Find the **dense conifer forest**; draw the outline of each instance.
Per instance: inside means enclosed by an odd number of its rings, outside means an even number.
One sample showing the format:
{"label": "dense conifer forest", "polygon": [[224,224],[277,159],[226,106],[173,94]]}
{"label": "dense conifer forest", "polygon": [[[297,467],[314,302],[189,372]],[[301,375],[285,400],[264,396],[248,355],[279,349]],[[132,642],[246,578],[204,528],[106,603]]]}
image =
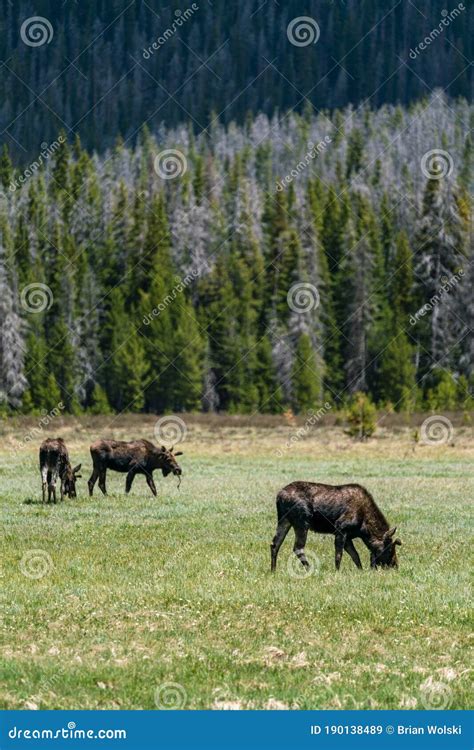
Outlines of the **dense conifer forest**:
{"label": "dense conifer forest", "polygon": [[[318,0],[277,2],[257,0],[204,0],[195,2],[178,0],[41,0],[0,0],[0,125],[18,159],[25,161],[39,153],[41,142],[51,142],[63,126],[68,133],[80,132],[84,147],[102,149],[113,145],[118,134],[134,142],[144,122],[153,133],[164,121],[169,128],[189,120],[197,133],[208,127],[218,115],[220,123],[244,122],[248,112],[271,115],[293,109],[301,112],[309,103],[319,110],[339,108],[369,99],[374,108],[386,103],[407,105],[441,87],[451,97],[474,98],[473,46],[474,34],[472,0],[462,3],[439,0]],[[310,17],[308,32],[315,35],[316,44],[305,45],[304,30],[294,38],[303,45],[288,43],[287,26],[295,17]],[[34,28],[21,27],[26,18],[42,16],[47,42],[38,46]],[[26,35],[32,34],[33,47],[23,43]]]}
{"label": "dense conifer forest", "polygon": [[68,412],[224,410],[244,413],[305,412],[327,402],[338,407],[362,390],[376,403],[407,411],[422,408],[468,408],[473,384],[473,248],[472,213],[474,108],[463,99],[449,99],[437,90],[430,97],[409,106],[349,107],[317,114],[311,111],[248,115],[243,123],[216,122],[197,137],[191,122],[171,128],[141,129],[134,146],[119,140],[109,150],[95,154],[62,131],[37,165],[15,166],[5,145],[0,162],[0,405],[3,413],[51,410],[61,403]]}

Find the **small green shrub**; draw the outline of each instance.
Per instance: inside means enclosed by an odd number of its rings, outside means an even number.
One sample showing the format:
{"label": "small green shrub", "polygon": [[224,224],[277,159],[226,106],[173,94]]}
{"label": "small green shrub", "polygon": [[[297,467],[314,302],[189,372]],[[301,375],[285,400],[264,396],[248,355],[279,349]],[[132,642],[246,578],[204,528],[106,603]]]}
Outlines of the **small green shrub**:
{"label": "small green shrub", "polygon": [[345,433],[356,439],[363,441],[370,437],[375,432],[376,426],[376,408],[368,395],[362,392],[357,392],[353,396],[348,409],[346,418],[349,426]]}

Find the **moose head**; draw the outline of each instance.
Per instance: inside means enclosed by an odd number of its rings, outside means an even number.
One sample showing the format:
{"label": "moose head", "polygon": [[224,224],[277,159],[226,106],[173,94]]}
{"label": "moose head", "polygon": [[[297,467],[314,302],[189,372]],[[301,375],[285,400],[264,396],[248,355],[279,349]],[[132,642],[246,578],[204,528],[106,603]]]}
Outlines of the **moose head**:
{"label": "moose head", "polygon": [[165,446],[161,446],[160,453],[160,460],[162,473],[165,477],[171,473],[178,476],[182,475],[182,470],[177,461],[176,462],[176,457],[182,455],[182,451],[174,452],[174,445],[169,450]]}
{"label": "moose head", "polygon": [[380,546],[380,552],[373,555],[374,566],[377,567],[391,568],[389,567],[398,568],[398,562],[396,552],[396,547],[403,544],[399,538],[393,539],[396,532],[396,527],[393,527],[384,533]]}
{"label": "moose head", "polygon": [[77,498],[76,489],[76,480],[82,476],[79,473],[82,463],[73,468],[68,464],[66,468],[65,474],[63,479],[64,493],[67,496],[71,498]]}

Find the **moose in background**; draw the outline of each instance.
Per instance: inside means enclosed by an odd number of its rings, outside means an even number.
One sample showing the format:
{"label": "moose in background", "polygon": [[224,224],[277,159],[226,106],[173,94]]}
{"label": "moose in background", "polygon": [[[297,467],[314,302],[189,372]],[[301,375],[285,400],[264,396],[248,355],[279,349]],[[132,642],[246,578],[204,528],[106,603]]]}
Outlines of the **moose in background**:
{"label": "moose in background", "polygon": [[42,478],[42,494],[43,502],[46,502],[46,489],[48,493],[48,503],[51,502],[51,497],[56,504],[56,483],[59,476],[60,481],[60,498],[62,502],[65,495],[71,498],[76,498],[76,480],[80,477],[79,472],[81,468],[81,464],[72,468],[65,443],[62,438],[46,438],[40,446],[39,456],[40,462],[40,470]]}
{"label": "moose in background", "polygon": [[126,493],[130,492],[134,478],[138,474],[143,474],[154,496],[158,495],[153,479],[153,470],[160,469],[165,477],[171,473],[179,477],[183,474],[181,468],[176,460],[177,456],[182,455],[181,451],[174,453],[174,448],[168,449],[164,446],[159,447],[147,440],[141,439],[128,442],[111,440],[100,440],[90,445],[90,451],[93,463],[93,471],[88,483],[90,497],[92,496],[95,483],[99,479],[99,487],[104,495],[106,491],[106,475],[107,469],[127,474],[126,481]]}

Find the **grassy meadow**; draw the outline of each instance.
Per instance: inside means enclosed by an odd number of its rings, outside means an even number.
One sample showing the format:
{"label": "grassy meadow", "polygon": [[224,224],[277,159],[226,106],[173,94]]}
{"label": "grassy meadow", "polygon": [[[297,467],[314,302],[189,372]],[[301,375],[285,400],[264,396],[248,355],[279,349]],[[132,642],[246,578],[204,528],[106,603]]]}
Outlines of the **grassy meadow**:
{"label": "grassy meadow", "polygon": [[[178,490],[176,478],[154,475],[160,495],[154,499],[143,478],[138,476],[128,497],[124,495],[125,475],[108,473],[108,497],[98,491],[89,499],[86,484],[91,467],[88,445],[98,437],[153,437],[154,418],[141,415],[136,417],[88,417],[57,419],[48,434],[65,437],[73,463],[84,463],[76,500],[43,506],[37,452],[42,436],[37,435],[16,453],[10,449],[36,425],[36,420],[3,421],[0,454],[1,590],[0,708],[58,709],[264,708],[467,708],[473,682],[467,657],[472,626],[469,609],[474,475],[472,428],[457,419],[452,444],[413,446],[410,429],[401,422],[380,428],[367,443],[354,443],[337,424],[325,424],[306,432],[291,448],[286,443],[296,427],[281,418],[185,417],[188,430],[182,449],[183,481]],[[313,569],[307,578],[292,552],[292,531],[281,548],[276,576],[270,574],[269,546],[276,526],[275,495],[279,488],[297,478],[331,483],[360,482],[370,490],[402,541],[399,571],[370,571],[367,550],[356,540],[364,567],[360,573],[346,554],[339,573],[335,573],[333,537],[309,535],[307,551]]]}

